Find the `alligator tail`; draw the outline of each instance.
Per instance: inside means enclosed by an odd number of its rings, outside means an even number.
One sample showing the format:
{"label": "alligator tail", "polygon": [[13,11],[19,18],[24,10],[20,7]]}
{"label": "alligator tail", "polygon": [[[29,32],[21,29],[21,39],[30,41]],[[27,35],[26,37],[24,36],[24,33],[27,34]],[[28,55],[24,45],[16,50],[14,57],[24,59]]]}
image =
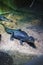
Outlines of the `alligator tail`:
{"label": "alligator tail", "polygon": [[0,23],[4,28],[5,30],[8,34],[12,34],[13,31],[14,30],[7,27],[2,23]]}
{"label": "alligator tail", "polygon": [[13,22],[14,21],[7,18],[2,15],[0,15],[0,20],[3,21],[9,22]]}
{"label": "alligator tail", "polygon": [[5,30],[8,34],[12,34],[13,30],[14,29],[11,29],[7,27],[6,26]]}

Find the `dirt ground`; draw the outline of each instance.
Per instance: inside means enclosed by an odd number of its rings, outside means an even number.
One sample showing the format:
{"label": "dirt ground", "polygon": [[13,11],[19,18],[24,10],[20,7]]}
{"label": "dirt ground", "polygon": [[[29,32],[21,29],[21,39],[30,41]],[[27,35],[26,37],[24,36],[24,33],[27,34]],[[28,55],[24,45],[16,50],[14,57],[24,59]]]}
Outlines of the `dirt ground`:
{"label": "dirt ground", "polygon": [[[0,32],[2,35],[2,39],[0,43],[0,50],[9,51],[15,51],[15,50],[21,53],[32,54],[38,55],[43,54],[43,30],[40,29],[40,27],[38,27],[35,25],[31,23],[31,24],[27,22],[28,23],[22,23],[24,22],[20,23],[17,23],[17,20],[19,20],[23,18],[23,16],[16,16],[18,15],[14,16],[13,20],[15,21],[12,23],[7,22],[9,23],[7,23],[3,21],[3,23],[7,26],[11,28],[19,28],[26,32],[29,36],[32,36],[36,39],[34,44],[35,44],[37,48],[35,49],[31,47],[26,43],[24,41],[23,46],[20,45],[20,41],[15,39],[13,40],[15,41],[11,41],[10,38],[11,35],[7,34],[5,31],[3,26],[1,24],[0,27]],[[12,19],[12,16],[10,15],[6,17]],[[37,21],[37,20],[33,20],[35,24],[35,21]],[[23,26],[23,24],[24,24],[24,25]]]}
{"label": "dirt ground", "polygon": [[[14,64],[12,65],[24,65],[24,63],[26,63],[30,61],[32,59],[38,56],[43,55],[43,29],[40,25],[39,27],[40,21],[40,20],[34,18],[33,15],[28,15],[27,17],[27,14],[23,15],[13,15],[13,17],[11,13],[10,15],[6,15],[6,17],[14,21],[12,22],[14,23],[10,22],[2,21],[3,24],[8,27],[14,29],[20,29],[26,32],[29,36],[33,36],[35,38],[35,42],[34,43],[36,47],[36,49],[33,48],[26,43],[24,41],[23,46],[20,45],[20,41],[16,39],[15,38],[12,42],[10,39],[11,35],[9,34],[7,34],[7,31],[6,33],[4,28],[0,23],[0,33],[2,36],[0,43],[0,51],[7,53],[12,57],[13,61]],[[32,20],[31,21],[31,19],[32,19]],[[1,22],[1,21],[0,20],[0,22]]]}

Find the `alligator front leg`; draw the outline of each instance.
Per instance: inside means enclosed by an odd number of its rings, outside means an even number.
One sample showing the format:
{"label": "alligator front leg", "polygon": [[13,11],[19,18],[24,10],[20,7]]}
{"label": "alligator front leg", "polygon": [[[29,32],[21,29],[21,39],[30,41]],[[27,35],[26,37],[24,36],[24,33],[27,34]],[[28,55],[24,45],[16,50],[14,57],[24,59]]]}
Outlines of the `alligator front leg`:
{"label": "alligator front leg", "polygon": [[11,36],[10,40],[14,41],[13,40],[15,39]]}

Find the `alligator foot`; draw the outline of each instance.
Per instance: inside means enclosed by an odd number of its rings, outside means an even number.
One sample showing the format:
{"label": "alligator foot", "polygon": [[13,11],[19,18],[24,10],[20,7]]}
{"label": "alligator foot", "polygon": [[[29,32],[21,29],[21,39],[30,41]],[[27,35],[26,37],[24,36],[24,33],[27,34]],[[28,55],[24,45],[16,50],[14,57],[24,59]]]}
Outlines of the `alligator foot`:
{"label": "alligator foot", "polygon": [[13,41],[14,39],[15,38],[11,38],[9,39]]}
{"label": "alligator foot", "polygon": [[20,45],[24,46],[23,45],[23,41],[21,40],[20,40]]}
{"label": "alligator foot", "polygon": [[12,40],[13,42],[14,39],[11,35],[10,40]]}

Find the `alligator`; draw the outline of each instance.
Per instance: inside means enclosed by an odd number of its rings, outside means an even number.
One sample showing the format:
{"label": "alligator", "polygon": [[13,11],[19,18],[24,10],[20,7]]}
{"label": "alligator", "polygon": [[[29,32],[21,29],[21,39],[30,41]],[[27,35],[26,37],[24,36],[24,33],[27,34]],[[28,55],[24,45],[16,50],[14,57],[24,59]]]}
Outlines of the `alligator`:
{"label": "alligator", "polygon": [[0,21],[6,21],[9,22],[7,21],[13,22],[13,21],[9,19],[2,15],[0,15]]}
{"label": "alligator", "polygon": [[8,34],[11,34],[10,40],[12,40],[16,39],[20,40],[20,44],[23,45],[23,42],[27,42],[27,45],[28,43],[31,47],[36,48],[35,43],[34,45],[35,40],[34,37],[30,36],[25,32],[20,29],[11,29],[7,27],[3,24],[2,25],[4,26],[5,30]]}

